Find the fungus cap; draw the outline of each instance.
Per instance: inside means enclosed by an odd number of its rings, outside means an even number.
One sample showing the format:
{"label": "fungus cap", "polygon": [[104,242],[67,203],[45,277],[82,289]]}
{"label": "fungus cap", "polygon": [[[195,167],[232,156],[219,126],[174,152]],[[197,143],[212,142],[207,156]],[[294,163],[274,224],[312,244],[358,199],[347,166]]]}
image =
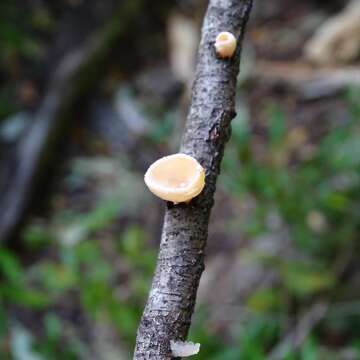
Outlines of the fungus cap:
{"label": "fungus cap", "polygon": [[186,154],[178,153],[161,158],[153,163],[148,169],[144,176],[144,180],[150,191],[161,199],[175,203],[188,202],[203,190],[205,183],[205,172],[203,167],[192,157]]}
{"label": "fungus cap", "polygon": [[237,41],[235,37],[232,33],[228,32],[222,32],[217,35],[215,42],[215,47],[217,55],[222,58],[231,58],[234,54],[236,49],[237,43]]}

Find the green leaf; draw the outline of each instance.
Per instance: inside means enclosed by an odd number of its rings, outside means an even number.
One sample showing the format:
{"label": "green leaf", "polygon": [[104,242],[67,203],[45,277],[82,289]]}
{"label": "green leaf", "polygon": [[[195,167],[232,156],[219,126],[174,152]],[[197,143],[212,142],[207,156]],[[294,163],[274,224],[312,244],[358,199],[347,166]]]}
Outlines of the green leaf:
{"label": "green leaf", "polygon": [[251,295],[247,302],[248,306],[252,309],[259,312],[264,312],[269,311],[275,308],[279,305],[279,300],[280,298],[278,292],[274,289],[262,289],[257,291]]}
{"label": "green leaf", "polygon": [[20,287],[8,286],[4,285],[0,290],[4,297],[7,301],[16,303],[18,305],[36,309],[40,309],[50,305],[50,300],[48,295],[40,291],[33,289],[25,287]]}
{"label": "green leaf", "polygon": [[58,264],[51,263],[47,263],[42,265],[39,269],[42,284],[48,291],[58,293],[62,293],[71,288],[75,286],[77,282],[77,274],[74,273],[71,268]]}
{"label": "green leaf", "polygon": [[3,248],[1,249],[0,250],[0,273],[10,282],[14,284],[18,284],[22,282],[24,277],[24,274],[20,264],[17,258],[9,251]]}
{"label": "green leaf", "polygon": [[335,277],[328,271],[323,270],[307,264],[299,263],[288,263],[282,267],[281,272],[282,277],[285,285],[290,291],[296,295],[304,296],[314,294],[314,293],[332,288],[335,284]]}
{"label": "green leaf", "polygon": [[26,244],[33,250],[37,250],[43,248],[51,243],[51,235],[49,231],[44,227],[37,224],[33,224],[31,225],[26,227],[23,233],[23,238]]}
{"label": "green leaf", "polygon": [[47,336],[48,336],[53,339],[60,339],[62,335],[62,324],[60,320],[56,315],[52,313],[48,313],[45,317],[44,321],[44,325],[46,332]]}
{"label": "green leaf", "polygon": [[270,121],[269,132],[270,143],[273,145],[277,145],[283,141],[286,134],[286,125],[284,113],[276,106],[272,104],[269,108],[269,117]]}

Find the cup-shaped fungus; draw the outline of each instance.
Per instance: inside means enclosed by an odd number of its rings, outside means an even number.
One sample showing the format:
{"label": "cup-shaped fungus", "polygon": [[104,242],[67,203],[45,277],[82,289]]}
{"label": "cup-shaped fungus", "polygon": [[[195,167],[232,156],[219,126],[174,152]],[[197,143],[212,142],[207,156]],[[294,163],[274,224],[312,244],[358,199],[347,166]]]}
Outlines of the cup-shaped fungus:
{"label": "cup-shaped fungus", "polygon": [[144,180],[150,191],[161,199],[175,203],[188,202],[199,194],[203,190],[205,183],[205,172],[203,167],[192,157],[186,154],[178,153],[161,158],[153,163],[148,169],[144,176]]}
{"label": "cup-shaped fungus", "polygon": [[237,41],[235,37],[232,33],[228,32],[222,32],[217,35],[215,42],[215,47],[217,55],[221,58],[231,58],[234,54],[236,49],[237,43]]}

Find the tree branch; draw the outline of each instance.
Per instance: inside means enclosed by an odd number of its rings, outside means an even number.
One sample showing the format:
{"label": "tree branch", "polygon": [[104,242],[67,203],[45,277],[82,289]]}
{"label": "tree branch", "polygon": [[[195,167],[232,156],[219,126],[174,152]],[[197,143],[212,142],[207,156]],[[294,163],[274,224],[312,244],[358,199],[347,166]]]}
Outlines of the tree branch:
{"label": "tree branch", "polygon": [[[210,212],[214,201],[213,197],[225,145],[230,135],[230,123],[235,114],[235,101],[236,81],[239,69],[241,47],[244,31],[252,5],[252,0],[210,0],[204,20],[191,103],[180,151],[196,158],[206,170],[206,185],[204,191],[188,205],[182,204],[167,207],[163,228],[157,266],[148,300],[138,330],[134,359],[155,359],[159,360],[172,359],[169,340],[184,340],[187,335],[194,307],[199,280],[204,268],[204,253],[207,237]],[[238,46],[235,56],[230,60],[217,59],[214,48],[214,40],[220,31],[230,31],[238,38]]]}

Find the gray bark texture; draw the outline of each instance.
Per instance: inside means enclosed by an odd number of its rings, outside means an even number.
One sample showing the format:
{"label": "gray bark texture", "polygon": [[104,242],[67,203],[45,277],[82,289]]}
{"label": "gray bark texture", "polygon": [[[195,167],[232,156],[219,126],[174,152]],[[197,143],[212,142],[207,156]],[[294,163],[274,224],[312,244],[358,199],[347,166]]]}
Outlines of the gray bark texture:
{"label": "gray bark texture", "polygon": [[[202,193],[188,204],[168,205],[166,210],[157,265],[148,300],[138,329],[134,360],[151,359],[164,360],[173,359],[170,347],[170,340],[184,340],[187,336],[195,303],[199,281],[204,268],[204,253],[207,237],[210,212],[214,202],[213,197],[225,145],[230,136],[230,124],[235,115],[235,101],[236,83],[239,67],[242,39],[252,4],[252,0],[210,0],[204,20],[191,102],[180,151],[195,157],[206,170],[206,185]],[[228,31],[234,34],[238,40],[238,44],[235,56],[231,59],[217,59],[214,47],[215,38],[221,31]]]}

